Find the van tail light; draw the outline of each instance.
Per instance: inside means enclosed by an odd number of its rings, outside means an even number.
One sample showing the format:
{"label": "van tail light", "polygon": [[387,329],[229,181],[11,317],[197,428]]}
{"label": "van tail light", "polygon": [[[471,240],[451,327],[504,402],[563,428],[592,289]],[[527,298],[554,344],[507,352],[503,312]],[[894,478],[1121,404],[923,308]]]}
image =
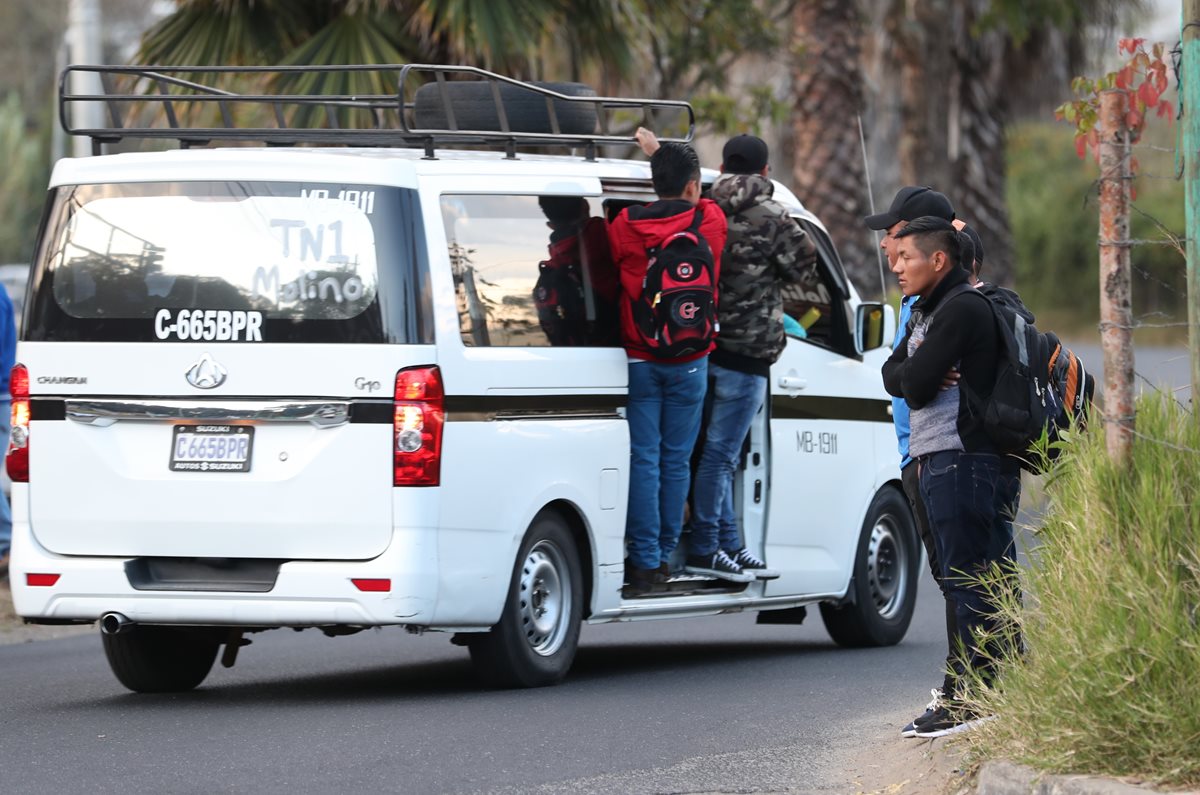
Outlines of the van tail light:
{"label": "van tail light", "polygon": [[10,385],[11,399],[11,434],[7,454],[7,472],[12,482],[27,483],[29,478],[29,447],[30,427],[29,376],[26,366],[16,363],[11,372]]}
{"label": "van tail light", "polygon": [[397,373],[395,382],[394,405],[394,486],[438,486],[440,477],[440,459],[444,413],[444,392],[439,368],[435,366],[404,368]]}

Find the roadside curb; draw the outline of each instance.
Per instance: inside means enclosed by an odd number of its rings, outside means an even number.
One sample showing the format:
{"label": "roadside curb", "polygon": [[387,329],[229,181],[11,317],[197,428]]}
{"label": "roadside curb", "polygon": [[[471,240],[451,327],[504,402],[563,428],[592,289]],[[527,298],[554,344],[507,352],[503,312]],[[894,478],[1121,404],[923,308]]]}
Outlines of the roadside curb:
{"label": "roadside curb", "polygon": [[[984,762],[979,771],[975,791],[976,795],[1146,795],[1150,793],[1165,793],[1165,791],[1130,784],[1109,778],[1078,775],[1053,775],[1041,773],[1029,767],[1006,761]],[[1200,795],[1194,791],[1172,793],[1172,795]]]}

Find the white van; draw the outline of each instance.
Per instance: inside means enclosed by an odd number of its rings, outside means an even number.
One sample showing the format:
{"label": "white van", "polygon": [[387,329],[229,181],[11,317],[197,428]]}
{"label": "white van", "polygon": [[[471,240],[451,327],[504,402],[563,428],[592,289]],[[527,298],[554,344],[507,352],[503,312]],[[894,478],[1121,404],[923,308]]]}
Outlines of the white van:
{"label": "white van", "polygon": [[[118,680],[134,691],[180,691],[200,684],[223,646],[223,664],[232,665],[245,634],[281,627],[315,628],[334,636],[381,625],[453,633],[488,682],[529,687],[560,681],[575,655],[580,623],[675,618],[754,610],[764,623],[798,623],[816,603],[834,640],[846,645],[893,645],[904,636],[915,604],[920,547],[900,485],[890,407],[878,375],[894,325],[890,308],[860,302],[821,223],[781,184],[775,193],[819,245],[822,285],[813,293],[790,288],[785,309],[807,329],[791,339],[771,374],[769,399],[746,443],[735,489],[745,543],[783,576],[744,584],[681,575],[649,598],[622,597],[629,454],[626,356],[618,346],[551,339],[536,291],[549,233],[538,197],[579,196],[596,218],[653,198],[646,162],[594,157],[596,145],[629,144],[629,137],[590,132],[513,133],[506,118],[496,139],[457,127],[418,130],[404,115],[383,146],[379,129],[215,129],[185,125],[179,99],[147,99],[143,84],[115,97],[171,106],[170,120],[71,131],[101,140],[121,137],[256,138],[274,144],[372,143],[362,146],[191,148],[63,160],[56,165],[35,256],[13,384],[14,435],[7,465],[14,481],[13,597],[17,612],[31,623],[100,623],[105,653]],[[473,70],[457,69],[547,102],[681,109],[678,103],[581,99]],[[112,67],[113,81],[154,81],[167,73]],[[187,66],[171,85],[190,85],[204,69]],[[580,154],[535,154],[547,145],[577,147]],[[352,99],[323,97],[337,111]]]}

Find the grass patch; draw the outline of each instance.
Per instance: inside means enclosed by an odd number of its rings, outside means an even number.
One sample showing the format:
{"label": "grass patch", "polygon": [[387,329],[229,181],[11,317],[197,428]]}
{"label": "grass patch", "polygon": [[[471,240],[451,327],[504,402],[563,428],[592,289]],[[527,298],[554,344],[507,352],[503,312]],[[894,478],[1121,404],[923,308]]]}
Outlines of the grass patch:
{"label": "grass patch", "polygon": [[981,707],[1000,716],[968,736],[974,751],[984,758],[1004,757],[1054,773],[1086,773],[1135,778],[1166,786],[1200,786],[1200,490],[1200,446],[1200,424],[1176,402],[1160,394],[1143,397],[1138,403],[1137,430],[1154,440],[1137,439],[1130,469],[1118,469],[1107,460],[1102,423],[1079,435],[1045,485],[1048,504],[1023,576],[1024,602],[1002,599],[1002,612],[1024,635],[1025,654],[1003,661],[997,687],[975,693]]}

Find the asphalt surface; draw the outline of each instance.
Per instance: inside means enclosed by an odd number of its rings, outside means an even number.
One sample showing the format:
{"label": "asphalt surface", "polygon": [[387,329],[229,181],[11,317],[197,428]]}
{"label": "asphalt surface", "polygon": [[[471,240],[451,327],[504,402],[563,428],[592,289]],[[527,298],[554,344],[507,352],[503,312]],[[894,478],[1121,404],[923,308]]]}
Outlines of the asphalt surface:
{"label": "asphalt surface", "polygon": [[0,792],[264,792],[395,791],[409,793],[537,792],[849,792],[865,738],[920,708],[938,677],[940,612],[927,574],[913,626],[903,644],[885,649],[844,650],[831,643],[815,610],[802,627],[755,625],[754,614],[586,627],[574,669],[565,684],[533,691],[487,691],[475,684],[465,650],[451,645],[446,635],[409,636],[397,628],[332,639],[313,632],[274,631],[257,635],[232,669],[216,668],[199,690],[184,695],[135,695],[124,690],[109,673],[97,634],[0,647],[5,695],[0,696]]}

